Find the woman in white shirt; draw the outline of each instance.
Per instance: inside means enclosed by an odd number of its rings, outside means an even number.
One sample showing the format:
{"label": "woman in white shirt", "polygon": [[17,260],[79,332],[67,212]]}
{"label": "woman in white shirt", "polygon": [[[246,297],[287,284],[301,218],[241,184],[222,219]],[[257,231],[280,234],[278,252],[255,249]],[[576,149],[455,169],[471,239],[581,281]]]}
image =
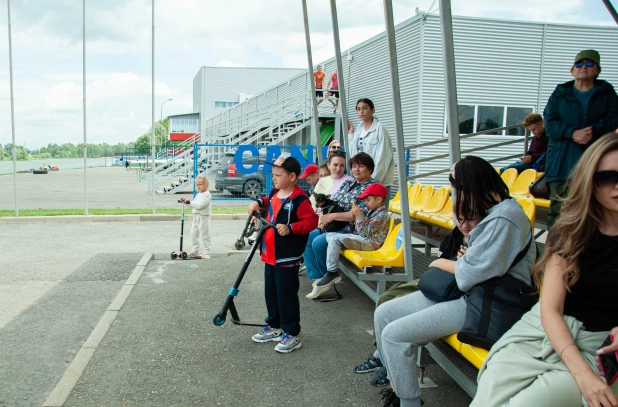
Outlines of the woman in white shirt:
{"label": "woman in white shirt", "polygon": [[375,110],[373,102],[369,99],[363,98],[358,100],[356,105],[356,109],[359,119],[362,121],[355,130],[351,122],[348,122],[348,136],[349,142],[346,147],[351,158],[360,152],[364,152],[370,155],[374,159],[375,167],[372,177],[379,182],[388,187],[394,182],[394,166],[393,149],[390,137],[386,129],[378,119],[374,117]]}

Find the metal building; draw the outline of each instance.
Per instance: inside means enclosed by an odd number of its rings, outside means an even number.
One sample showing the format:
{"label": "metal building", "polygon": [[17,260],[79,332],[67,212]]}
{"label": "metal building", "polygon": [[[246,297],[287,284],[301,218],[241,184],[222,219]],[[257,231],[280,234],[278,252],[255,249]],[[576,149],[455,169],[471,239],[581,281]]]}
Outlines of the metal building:
{"label": "metal building", "polygon": [[[569,71],[576,53],[583,49],[593,48],[600,52],[602,71],[600,78],[618,86],[618,27],[590,26],[503,20],[454,16],[453,22],[461,134],[520,123],[527,114],[533,111],[542,111],[555,85],[573,79]],[[439,16],[421,13],[397,25],[396,32],[404,127],[404,138],[407,145],[447,138],[446,126],[444,68]],[[363,96],[374,100],[377,118],[384,122],[389,132],[394,133],[394,122],[387,50],[385,33],[376,36],[342,52],[348,111],[348,115],[353,122],[358,121],[354,108],[355,101]],[[235,118],[241,116],[240,111],[257,110],[282,100],[289,100],[306,111],[306,97],[309,93],[309,78],[306,71],[254,97],[234,109],[205,120],[201,128],[205,137],[225,133],[224,129],[217,129],[221,122],[233,127]],[[462,141],[462,150],[511,139],[510,134],[522,134],[522,130],[515,129],[495,135],[477,137]],[[411,159],[421,159],[448,153],[448,144],[444,143],[415,150]],[[521,146],[510,145],[483,151],[481,155],[489,159],[521,153]],[[428,172],[448,166],[448,157],[414,165],[409,174]],[[335,58],[321,62],[328,76],[336,70]],[[322,103],[319,108],[320,117],[333,117],[329,103]],[[422,180],[436,184],[445,184],[445,176],[437,175]],[[304,136],[302,140],[291,137],[288,142],[309,142]]]}

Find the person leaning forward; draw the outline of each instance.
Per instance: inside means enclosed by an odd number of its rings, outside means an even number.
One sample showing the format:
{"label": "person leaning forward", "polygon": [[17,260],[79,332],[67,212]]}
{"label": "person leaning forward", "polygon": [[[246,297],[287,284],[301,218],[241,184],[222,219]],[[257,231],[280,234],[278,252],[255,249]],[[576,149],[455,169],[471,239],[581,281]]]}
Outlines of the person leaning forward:
{"label": "person leaning forward", "polygon": [[548,229],[553,225],[560,213],[561,203],[557,198],[567,193],[564,189],[566,179],[587,147],[605,133],[615,130],[618,126],[618,96],[611,84],[597,78],[601,72],[600,55],[596,50],[585,50],[578,53],[571,68],[574,80],[558,85],[550,97],[544,111],[545,130],[549,139],[546,160],[545,177],[550,190],[550,206],[548,216]]}

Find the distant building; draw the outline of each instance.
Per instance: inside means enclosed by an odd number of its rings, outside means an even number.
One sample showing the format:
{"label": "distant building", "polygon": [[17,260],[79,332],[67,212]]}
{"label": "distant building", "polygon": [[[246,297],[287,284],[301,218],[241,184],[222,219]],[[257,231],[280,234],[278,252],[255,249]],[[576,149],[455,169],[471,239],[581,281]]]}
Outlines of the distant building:
{"label": "distant building", "polygon": [[168,116],[169,122],[168,121],[169,137],[169,141],[185,141],[197,135],[200,131],[199,113],[189,113],[187,114],[181,114]]}
{"label": "distant building", "polygon": [[249,98],[262,92],[306,70],[300,69],[268,68],[238,67],[204,67],[200,68],[193,81],[193,113],[199,113],[202,124],[206,120],[233,106],[243,102]]}

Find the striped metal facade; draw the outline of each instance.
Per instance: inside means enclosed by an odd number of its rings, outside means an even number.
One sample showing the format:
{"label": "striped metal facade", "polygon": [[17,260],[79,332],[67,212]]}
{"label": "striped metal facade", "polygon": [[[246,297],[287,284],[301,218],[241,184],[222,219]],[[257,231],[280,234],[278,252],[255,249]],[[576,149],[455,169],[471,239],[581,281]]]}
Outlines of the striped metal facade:
{"label": "striped metal facade", "polygon": [[[542,112],[551,93],[558,84],[571,80],[570,69],[575,55],[579,50],[592,48],[600,51],[602,71],[600,78],[618,86],[618,28],[613,27],[570,25],[487,19],[455,16],[453,22],[458,98],[459,105],[505,106],[527,108]],[[441,30],[438,16],[420,14],[399,24],[396,28],[396,34],[404,126],[403,137],[406,145],[447,138],[445,130],[445,89]],[[354,103],[360,98],[370,98],[375,104],[377,118],[383,122],[394,140],[394,123],[386,39],[383,33],[342,52],[344,75],[348,101],[348,115],[354,124],[358,124]],[[224,122],[267,103],[290,97],[296,92],[309,92],[309,77],[305,71],[238,106],[210,119],[201,129],[218,122]],[[475,153],[488,159],[523,153],[523,145],[517,144]],[[509,136],[479,136],[471,140],[462,140],[462,150],[509,140]],[[412,151],[412,159],[420,159],[448,153],[448,142]],[[410,173],[424,173],[448,167],[448,158],[415,165]],[[440,175],[421,179],[423,183],[446,184],[446,176]],[[335,70],[335,57],[321,63],[328,76]],[[319,107],[320,113],[329,112],[330,104],[326,101]]]}

